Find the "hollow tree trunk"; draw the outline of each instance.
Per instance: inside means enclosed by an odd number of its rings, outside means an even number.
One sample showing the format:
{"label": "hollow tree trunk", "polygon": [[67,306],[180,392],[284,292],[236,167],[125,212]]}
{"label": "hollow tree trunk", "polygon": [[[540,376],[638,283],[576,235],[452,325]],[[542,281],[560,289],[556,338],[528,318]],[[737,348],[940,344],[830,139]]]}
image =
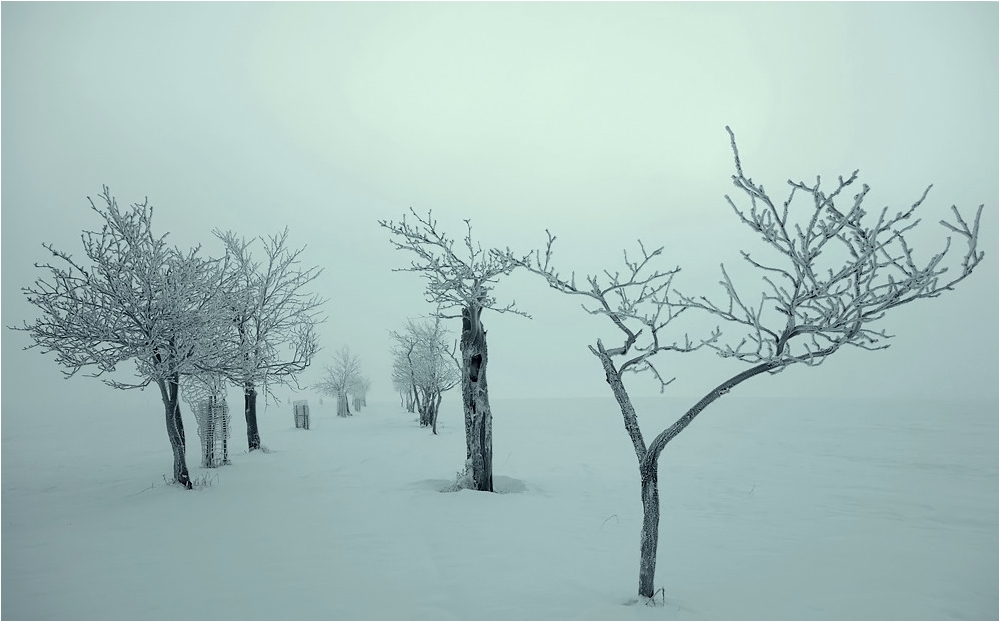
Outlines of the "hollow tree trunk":
{"label": "hollow tree trunk", "polygon": [[245,414],[249,451],[260,449],[261,445],[256,413],[256,405],[257,393],[255,387],[251,381],[244,384]]}
{"label": "hollow tree trunk", "polygon": [[657,557],[659,518],[660,518],[656,461],[648,461],[640,468],[641,484],[641,492],[643,508],[643,521],[640,538],[639,595],[652,598],[654,594],[654,580]]}
{"label": "hollow tree trunk", "polygon": [[165,380],[157,380],[160,390],[165,409],[165,418],[167,431],[174,458],[173,469],[174,481],[189,489],[193,488],[186,463],[185,438],[182,420],[179,405],[179,377],[175,374]]}
{"label": "hollow tree trunk", "polygon": [[467,462],[471,467],[471,477],[476,490],[493,492],[492,463],[492,420],[488,397],[486,374],[487,359],[486,332],[480,320],[481,308],[477,304],[463,309],[463,328],[460,341],[462,354],[462,387],[467,446]]}

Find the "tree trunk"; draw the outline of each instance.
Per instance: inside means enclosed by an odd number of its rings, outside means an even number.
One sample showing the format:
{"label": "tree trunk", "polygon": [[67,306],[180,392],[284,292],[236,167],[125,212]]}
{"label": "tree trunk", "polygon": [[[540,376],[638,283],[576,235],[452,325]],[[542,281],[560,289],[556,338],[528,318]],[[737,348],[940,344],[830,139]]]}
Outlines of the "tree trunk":
{"label": "tree trunk", "polygon": [[486,374],[487,359],[486,332],[480,320],[481,308],[477,304],[463,309],[463,327],[460,341],[462,354],[462,387],[467,446],[467,461],[472,467],[471,479],[476,490],[493,492],[492,466],[492,420],[488,397]]}
{"label": "tree trunk", "polygon": [[438,391],[435,397],[432,415],[432,433],[437,436],[437,424],[439,409],[442,399],[442,394]]}
{"label": "tree trunk", "polygon": [[256,410],[256,404],[257,394],[253,382],[246,382],[244,385],[245,409],[245,414],[249,451],[260,449],[261,445],[257,421]]}
{"label": "tree trunk", "polygon": [[167,431],[174,458],[173,471],[174,481],[189,489],[193,488],[186,463],[185,438],[183,424],[179,407],[179,377],[175,374],[168,379],[157,381],[160,389],[165,409],[165,418]]}
{"label": "tree trunk", "polygon": [[417,410],[419,414],[419,423],[420,427],[428,427],[432,425],[433,419],[433,409],[434,405],[433,392],[428,390],[421,391],[423,396],[421,400],[418,395],[417,404]]}
{"label": "tree trunk", "polygon": [[654,596],[654,580],[657,555],[659,518],[660,519],[656,460],[647,460],[644,465],[640,467],[642,504],[643,504],[643,521],[640,538],[639,595],[649,598]]}
{"label": "tree trunk", "polygon": [[650,598],[654,595],[654,580],[658,539],[659,515],[659,503],[657,473],[659,456],[667,444],[690,424],[692,420],[710,404],[734,387],[748,379],[778,367],[774,362],[766,362],[757,365],[727,380],[707,394],[672,425],[657,435],[646,450],[634,412],[619,374],[609,372],[607,378],[613,389],[624,414],[626,426],[635,445],[640,465],[641,489],[644,514],[640,542],[639,595]]}
{"label": "tree trunk", "polygon": [[342,417],[351,416],[350,407],[347,394],[343,392],[338,394],[338,402],[337,415]]}

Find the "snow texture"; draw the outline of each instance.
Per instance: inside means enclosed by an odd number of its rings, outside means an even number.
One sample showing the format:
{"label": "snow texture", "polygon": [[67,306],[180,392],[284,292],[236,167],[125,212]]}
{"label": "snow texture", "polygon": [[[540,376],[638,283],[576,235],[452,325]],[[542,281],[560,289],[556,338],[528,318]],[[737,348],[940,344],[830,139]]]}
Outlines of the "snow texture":
{"label": "snow texture", "polygon": [[[172,463],[159,404],[151,395],[147,413],[117,407],[111,390],[106,402],[56,428],[40,413],[4,412],[2,466],[2,617],[6,619],[881,619],[998,619],[998,506],[997,403],[962,403],[722,399],[665,449],[660,461],[662,520],[656,586],[666,589],[662,608],[637,603],[638,541],[642,515],[636,459],[612,399],[494,400],[495,485],[500,495],[465,490],[444,494],[465,457],[461,406],[453,396],[442,405],[438,436],[431,435],[395,403],[374,403],[358,417],[337,418],[334,404],[312,408],[311,430],[295,429],[291,403],[268,406],[259,416],[270,453],[231,451],[232,466],[216,469],[192,468],[192,480],[212,482],[189,491],[163,483]],[[674,421],[686,402],[662,398],[637,400],[640,421],[648,435]]]}

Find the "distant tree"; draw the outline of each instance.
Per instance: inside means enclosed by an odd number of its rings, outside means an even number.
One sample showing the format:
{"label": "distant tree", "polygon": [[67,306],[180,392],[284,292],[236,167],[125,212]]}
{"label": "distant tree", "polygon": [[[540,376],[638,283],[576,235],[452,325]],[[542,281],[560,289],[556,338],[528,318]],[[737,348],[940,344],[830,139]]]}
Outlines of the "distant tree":
{"label": "distant tree", "polygon": [[455,356],[455,346],[449,346],[440,317],[435,316],[433,321],[409,321],[403,331],[390,333],[397,344],[392,351],[401,373],[409,384],[411,399],[419,414],[419,424],[423,427],[431,427],[433,433],[437,434],[437,418],[443,394],[460,383],[460,365]]}
{"label": "distant tree", "polygon": [[348,388],[348,390],[353,399],[355,411],[358,412],[366,405],[366,396],[371,386],[370,380],[366,377],[362,376],[358,376],[351,384]]}
{"label": "distant tree", "polygon": [[98,378],[114,371],[124,361],[135,360],[137,383],[102,378],[107,385],[120,389],[142,388],[152,383],[158,386],[165,411],[166,427],[174,458],[173,480],[190,490],[192,486],[186,462],[184,428],[179,405],[179,391],[182,377],[214,371],[229,364],[233,353],[225,345],[226,314],[220,296],[229,286],[224,261],[200,259],[197,248],[186,252],[167,245],[165,235],[157,237],[152,233],[152,208],[147,201],[122,211],[106,186],[100,195],[101,207],[90,200],[90,206],[103,222],[100,231],[84,231],[81,236],[86,261],[78,262],[67,253],[46,244],[57,264],[35,264],[48,273],[23,290],[29,301],[41,310],[43,316],[18,328],[27,331],[43,353],[53,352],[68,378],[86,367],[97,369],[88,375]]}
{"label": "distant tree", "polygon": [[325,375],[315,388],[321,392],[337,399],[337,415],[342,417],[351,416],[348,394],[351,386],[361,376],[361,367],[359,358],[353,354],[348,346],[344,346],[335,354],[333,364],[325,366]]}
{"label": "distant tree", "polygon": [[[236,285],[231,292],[229,303],[232,316],[232,340],[240,353],[233,368],[227,370],[227,377],[244,391],[244,409],[249,450],[260,449],[261,445],[256,413],[258,387],[268,394],[273,384],[292,385],[299,389],[296,376],[311,364],[318,347],[315,328],[320,321],[319,308],[327,301],[307,289],[323,271],[319,267],[300,268],[300,257],[305,248],[289,249],[287,228],[277,235],[248,241],[231,232],[214,232],[225,246],[233,279]],[[254,259],[252,245],[258,242],[263,246],[264,261]]]}
{"label": "distant tree", "polygon": [[362,407],[367,407],[367,396],[371,389],[371,382],[368,377],[364,377],[359,386]]}
{"label": "distant tree", "polygon": [[[650,268],[660,249],[648,254],[640,245],[642,256],[634,261],[625,256],[626,272],[588,277],[584,288],[560,277],[550,263],[554,238],[550,233],[545,252],[519,260],[519,264],[544,277],[552,288],[563,293],[588,297],[597,304],[588,311],[608,317],[623,334],[622,345],[607,349],[599,339],[590,349],[602,363],[609,384],[621,410],[639,462],[644,517],[640,540],[639,595],[653,597],[659,518],[657,461],[665,446],[691,423],[707,406],[739,384],[763,373],[777,373],[794,364],[819,365],[844,345],[873,351],[888,347],[889,334],[871,327],[891,309],[920,299],[936,297],[968,277],[984,256],[976,247],[982,204],[970,226],[953,205],[954,220],[940,223],[967,244],[956,275],[946,279],[944,260],[951,249],[951,236],[945,239],[942,251],[920,262],[906,237],[920,221],[911,218],[927,197],[929,187],[913,205],[891,216],[887,206],[870,218],[862,206],[869,187],[864,184],[843,209],[835,206],[843,191],[857,181],[857,170],[846,180],[841,177],[832,193],[822,191],[819,177],[813,185],[789,180],[790,194],[779,208],[763,188],[744,175],[734,135],[728,127],[736,168],[733,183],[749,198],[749,207],[739,207],[728,195],[726,199],[740,221],[762,236],[775,259],[759,261],[742,251],[743,258],[759,272],[766,287],[757,304],[747,304],[722,266],[723,303],[670,290],[674,271],[662,272]],[[719,355],[746,363],[748,367],[715,387],[646,445],[622,378],[626,371],[651,371],[664,387],[667,383],[649,359],[662,350],[687,351],[703,346],[714,348]],[[723,342],[717,332],[694,344],[685,336],[683,343],[669,343],[662,335],[665,326],[685,310],[698,310],[738,327],[737,341]],[[790,208],[797,192],[809,197],[801,218],[790,219]]]}
{"label": "distant tree", "polygon": [[439,230],[429,211],[424,218],[410,209],[414,222],[408,222],[405,215],[400,222],[380,221],[380,225],[388,230],[394,238],[390,242],[397,248],[417,255],[409,267],[400,270],[421,273],[427,280],[425,292],[427,300],[443,311],[458,309],[458,314],[437,313],[442,318],[463,318],[460,345],[462,356],[462,389],[467,451],[466,469],[476,490],[493,491],[492,464],[492,421],[486,380],[487,358],[486,331],[481,320],[482,311],[489,309],[502,313],[508,312],[529,317],[516,309],[514,302],[500,307],[491,293],[499,278],[510,273],[515,265],[509,258],[486,251],[472,241],[471,222],[466,220],[466,233],[458,251],[454,241]]}
{"label": "distant tree", "polygon": [[407,413],[411,413],[415,412],[415,404],[413,394],[414,390],[412,382],[412,375],[405,358],[398,357],[394,347],[393,352],[394,355],[392,373],[392,379],[393,389],[399,394],[401,402],[400,404],[401,408],[405,408]]}

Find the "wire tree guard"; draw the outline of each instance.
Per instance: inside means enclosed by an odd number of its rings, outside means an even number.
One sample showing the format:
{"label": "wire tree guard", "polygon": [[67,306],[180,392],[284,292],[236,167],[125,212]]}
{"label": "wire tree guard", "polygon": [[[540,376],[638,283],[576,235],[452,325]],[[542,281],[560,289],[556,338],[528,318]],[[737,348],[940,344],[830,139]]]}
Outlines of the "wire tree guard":
{"label": "wire tree guard", "polygon": [[228,441],[230,433],[230,415],[226,399],[226,387],[224,379],[218,375],[208,375],[192,378],[181,391],[184,399],[195,414],[202,451],[202,467],[213,468],[230,463],[228,456]]}
{"label": "wire tree guard", "polygon": [[309,408],[307,400],[297,400],[293,403],[295,427],[308,430],[310,426]]}

